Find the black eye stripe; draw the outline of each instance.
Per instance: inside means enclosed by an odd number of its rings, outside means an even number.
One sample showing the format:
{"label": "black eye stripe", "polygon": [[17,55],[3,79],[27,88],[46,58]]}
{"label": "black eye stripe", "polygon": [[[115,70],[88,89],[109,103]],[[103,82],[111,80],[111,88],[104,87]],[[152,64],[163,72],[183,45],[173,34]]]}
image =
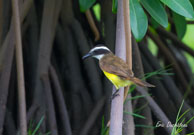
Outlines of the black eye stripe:
{"label": "black eye stripe", "polygon": [[99,50],[94,50],[95,55],[104,54],[110,53],[110,51],[105,49],[97,49]]}

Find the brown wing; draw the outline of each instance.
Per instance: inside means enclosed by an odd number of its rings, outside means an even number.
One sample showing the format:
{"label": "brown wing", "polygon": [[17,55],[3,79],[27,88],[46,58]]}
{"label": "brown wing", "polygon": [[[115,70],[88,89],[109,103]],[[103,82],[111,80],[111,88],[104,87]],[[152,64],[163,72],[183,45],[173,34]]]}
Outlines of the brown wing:
{"label": "brown wing", "polygon": [[119,76],[120,78],[127,79],[131,81],[140,86],[145,87],[155,87],[155,86],[139,79],[135,77],[134,77],[133,73],[129,68],[127,64],[120,58],[111,53],[106,55],[99,61],[100,68],[104,71],[109,72],[107,73],[112,73]]}
{"label": "brown wing", "polygon": [[106,54],[99,62],[100,68],[104,71],[109,72],[107,73],[112,73],[119,76],[120,77],[124,79],[128,79],[132,77],[133,77],[133,73],[129,68],[127,64],[120,58],[111,53],[110,54]]}

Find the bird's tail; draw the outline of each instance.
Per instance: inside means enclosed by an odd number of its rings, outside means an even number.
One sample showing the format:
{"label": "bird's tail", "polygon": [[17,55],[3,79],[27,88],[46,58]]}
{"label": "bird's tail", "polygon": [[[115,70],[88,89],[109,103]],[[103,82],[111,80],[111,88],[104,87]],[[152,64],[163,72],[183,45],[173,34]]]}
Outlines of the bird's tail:
{"label": "bird's tail", "polygon": [[155,86],[146,82],[139,79],[135,77],[134,77],[130,79],[132,80],[131,81],[135,83],[137,85],[144,87],[155,87]]}

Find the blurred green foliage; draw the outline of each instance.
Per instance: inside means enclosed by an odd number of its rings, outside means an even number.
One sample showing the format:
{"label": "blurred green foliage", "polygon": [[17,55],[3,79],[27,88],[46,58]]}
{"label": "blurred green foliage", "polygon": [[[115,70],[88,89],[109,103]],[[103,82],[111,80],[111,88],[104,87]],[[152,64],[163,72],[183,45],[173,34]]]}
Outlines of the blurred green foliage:
{"label": "blurred green foliage", "polygon": [[[194,25],[192,24],[187,24],[186,31],[186,33],[183,38],[182,41],[186,44],[191,48],[192,48],[193,51],[194,49],[194,35],[193,37],[194,33]],[[192,68],[192,72],[194,73],[194,58],[187,53],[185,53],[185,55],[191,68]]]}
{"label": "blurred green foliage", "polygon": [[93,6],[93,10],[97,20],[100,21],[101,19],[101,14],[100,16],[101,12],[101,8],[100,4],[96,4]]}

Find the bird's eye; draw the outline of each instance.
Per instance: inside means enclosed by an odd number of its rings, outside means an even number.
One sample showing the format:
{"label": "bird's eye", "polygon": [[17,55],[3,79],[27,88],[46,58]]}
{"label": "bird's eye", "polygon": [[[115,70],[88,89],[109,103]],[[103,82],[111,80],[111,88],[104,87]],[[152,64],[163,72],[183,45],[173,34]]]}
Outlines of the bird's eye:
{"label": "bird's eye", "polygon": [[99,52],[96,50],[94,50],[94,53],[97,54]]}

